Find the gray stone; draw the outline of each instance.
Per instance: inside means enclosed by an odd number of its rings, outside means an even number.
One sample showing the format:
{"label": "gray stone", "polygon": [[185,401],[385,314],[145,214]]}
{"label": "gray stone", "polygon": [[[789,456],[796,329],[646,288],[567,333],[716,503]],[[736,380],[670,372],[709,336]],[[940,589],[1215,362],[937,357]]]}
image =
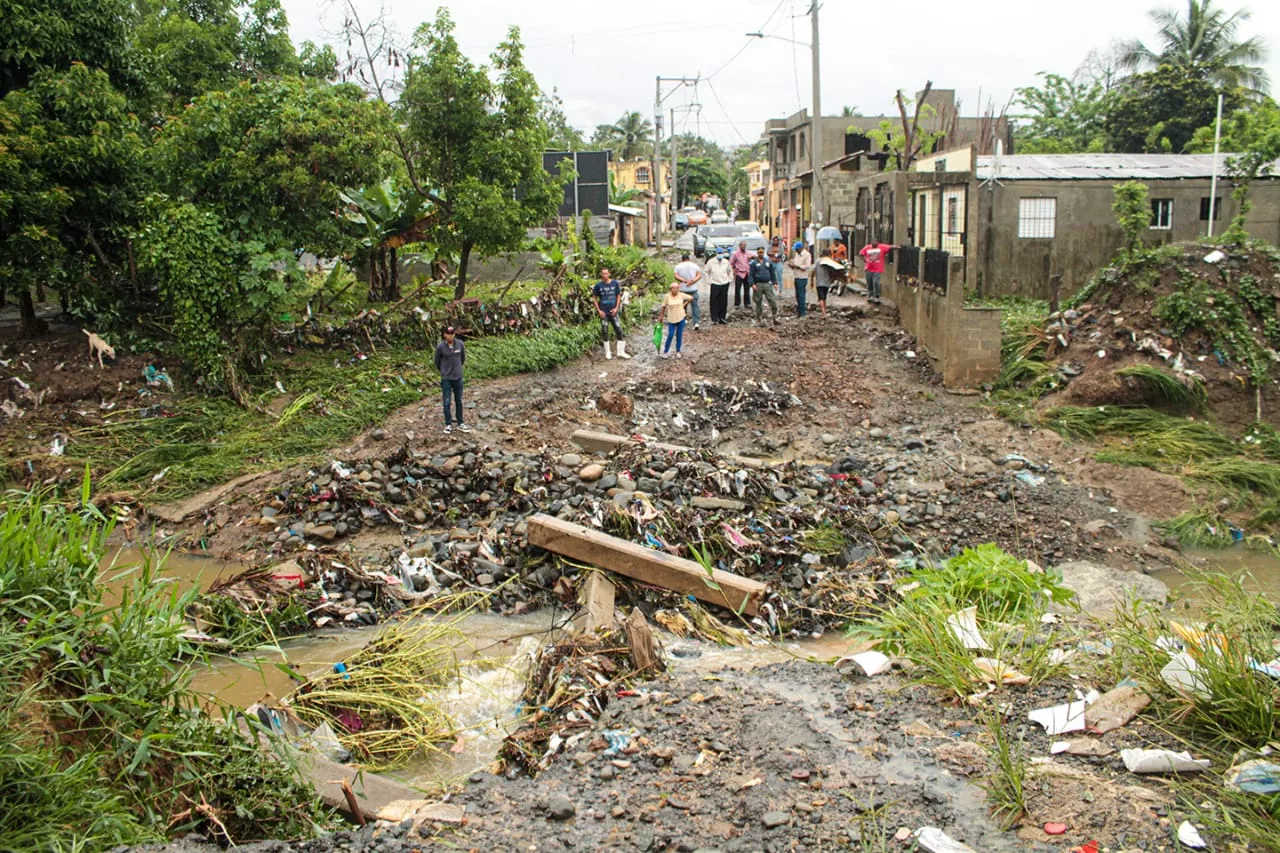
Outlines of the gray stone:
{"label": "gray stone", "polygon": [[883,437],[885,435],[885,431],[881,428],[877,427],[872,427],[868,433],[869,437],[874,439]]}
{"label": "gray stone", "polygon": [[656,494],[660,491],[662,484],[660,480],[650,477],[640,477],[637,483],[638,490],[650,494]]}
{"label": "gray stone", "polygon": [[616,486],[624,492],[633,492],[637,490],[637,485],[634,479],[625,475],[618,475]]}
{"label": "gray stone", "polygon": [[335,526],[331,525],[320,525],[310,529],[307,533],[308,536],[326,541],[333,541],[337,535],[337,530]]}
{"label": "gray stone", "polygon": [[582,464],[582,458],[580,455],[572,453],[568,453],[560,456],[559,463],[566,468],[576,468]]}
{"label": "gray stone", "polygon": [[790,816],[788,812],[784,811],[768,811],[762,817],[763,826],[767,829],[771,829],[786,825],[790,822]]}
{"label": "gray stone", "polygon": [[619,481],[617,476],[611,474],[607,474],[600,479],[599,486],[601,489],[606,491],[617,487]]}
{"label": "gray stone", "polygon": [[576,807],[572,800],[565,794],[561,792],[555,792],[550,795],[547,802],[547,812],[552,819],[561,821],[571,819],[576,813]]}
{"label": "gray stone", "polygon": [[838,439],[835,435],[829,433],[825,433],[821,435],[821,441],[826,445],[832,445],[836,443]]}
{"label": "gray stone", "polygon": [[[1122,604],[1132,597],[1139,600],[1159,604],[1164,603],[1169,591],[1163,582],[1137,571],[1118,569],[1086,561],[1071,561],[1056,566],[1063,576],[1063,585],[1076,593],[1076,601],[1083,612],[1093,614],[1103,614],[1112,612],[1118,604]],[[1053,605],[1049,608],[1067,612],[1068,606]]]}

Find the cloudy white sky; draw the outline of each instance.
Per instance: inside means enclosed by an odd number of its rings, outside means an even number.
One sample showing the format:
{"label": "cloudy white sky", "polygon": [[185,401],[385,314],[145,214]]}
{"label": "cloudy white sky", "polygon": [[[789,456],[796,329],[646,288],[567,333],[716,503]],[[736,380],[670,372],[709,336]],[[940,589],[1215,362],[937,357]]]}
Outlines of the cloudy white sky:
{"label": "cloudy white sky", "polygon": [[[728,145],[757,139],[767,118],[786,116],[810,104],[810,50],[776,39],[747,39],[744,34],[753,30],[805,42],[809,40],[808,0],[653,0],[625,3],[608,0],[454,0],[449,3],[461,45],[475,59],[483,62],[511,24],[520,27],[527,49],[527,61],[544,90],[559,89],[571,123],[587,132],[631,109],[652,115],[655,77],[710,76],[709,83],[671,95],[666,105],[680,108],[676,123]],[[990,99],[1002,108],[1016,87],[1035,83],[1040,70],[1069,75],[1092,48],[1104,48],[1113,40],[1137,36],[1151,43],[1155,29],[1146,13],[1153,7],[1175,5],[1171,0],[1076,0],[1056,4],[1044,0],[916,1],[908,7],[851,0],[824,0],[821,10],[822,99],[825,115],[847,104],[870,116],[891,110],[893,93],[900,87],[912,94],[931,78],[936,88],[955,88],[969,114]],[[295,43],[306,39],[337,44],[342,20],[341,0],[283,0]],[[354,0],[364,15],[383,9],[405,41],[420,22],[434,18],[437,0]],[[1280,88],[1280,2],[1254,0],[1244,34],[1265,36],[1273,46],[1267,68],[1275,88]],[[1233,0],[1224,0],[1226,9],[1240,8]],[[701,111],[681,109],[701,102]]]}

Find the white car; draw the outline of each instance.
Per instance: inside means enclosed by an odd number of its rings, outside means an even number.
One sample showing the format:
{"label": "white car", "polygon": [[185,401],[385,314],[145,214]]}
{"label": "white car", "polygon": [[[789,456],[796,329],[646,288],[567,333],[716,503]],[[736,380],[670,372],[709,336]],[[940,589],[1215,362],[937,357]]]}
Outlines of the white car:
{"label": "white car", "polygon": [[720,209],[712,211],[710,219],[711,224],[726,224],[730,222],[728,213]]}
{"label": "white car", "polygon": [[762,230],[756,222],[748,220],[738,220],[733,224],[742,227],[744,236],[756,234],[763,234]]}

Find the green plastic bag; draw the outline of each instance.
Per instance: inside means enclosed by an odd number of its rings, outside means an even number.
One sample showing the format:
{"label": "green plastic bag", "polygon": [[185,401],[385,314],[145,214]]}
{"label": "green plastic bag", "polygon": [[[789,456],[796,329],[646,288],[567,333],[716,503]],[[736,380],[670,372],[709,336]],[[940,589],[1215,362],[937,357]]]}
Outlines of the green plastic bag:
{"label": "green plastic bag", "polygon": [[661,323],[655,323],[653,329],[653,342],[656,350],[660,351],[661,348],[663,332]]}

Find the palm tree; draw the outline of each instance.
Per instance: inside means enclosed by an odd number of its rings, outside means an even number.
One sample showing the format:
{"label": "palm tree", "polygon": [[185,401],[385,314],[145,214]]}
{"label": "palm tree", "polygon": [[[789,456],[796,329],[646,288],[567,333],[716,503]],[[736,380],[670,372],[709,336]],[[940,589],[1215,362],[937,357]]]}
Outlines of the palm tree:
{"label": "palm tree", "polygon": [[1236,40],[1240,25],[1249,19],[1249,11],[1242,9],[1228,15],[1224,9],[1214,8],[1213,0],[1188,0],[1185,18],[1175,10],[1153,10],[1150,15],[1157,25],[1160,48],[1156,52],[1136,38],[1120,45],[1120,65],[1130,70],[1139,71],[1168,65],[1196,76],[1206,77],[1216,85],[1226,88],[1243,88],[1257,95],[1266,94],[1269,80],[1261,66],[1267,59],[1267,45],[1261,37],[1255,36],[1243,41]]}
{"label": "palm tree", "polygon": [[613,148],[618,158],[624,160],[630,160],[646,152],[652,143],[653,125],[637,111],[624,113],[614,125],[602,125],[597,128],[597,136],[600,142]]}

